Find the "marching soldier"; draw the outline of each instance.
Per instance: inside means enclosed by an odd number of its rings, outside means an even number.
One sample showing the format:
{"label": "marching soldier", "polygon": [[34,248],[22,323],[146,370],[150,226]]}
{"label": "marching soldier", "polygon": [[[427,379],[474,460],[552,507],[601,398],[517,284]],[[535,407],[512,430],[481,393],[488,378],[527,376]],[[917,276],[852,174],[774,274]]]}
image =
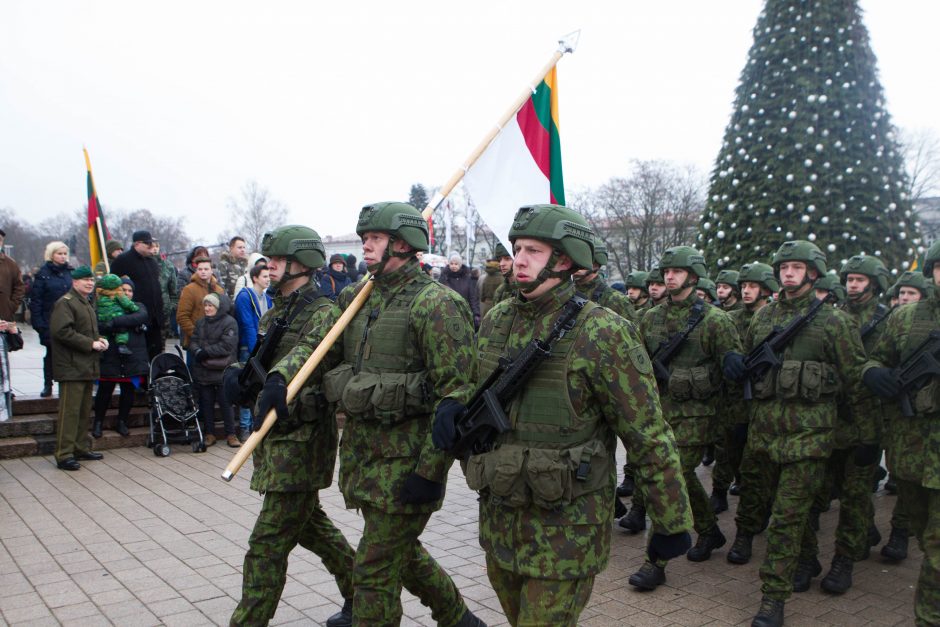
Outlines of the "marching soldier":
{"label": "marching soldier", "polygon": [[[264,625],[274,616],[286,578],[289,552],[298,544],[318,555],[335,579],[344,600],[342,611],[330,617],[326,624],[330,627],[351,626],[353,593],[352,576],[354,550],[328,517],[319,502],[318,491],[329,486],[332,480],[338,439],[334,405],[325,401],[319,369],[308,381],[303,391],[253,452],[254,467],[250,487],[264,495],[262,508],[249,539],[249,548],[244,560],[242,597],[231,619],[231,625]],[[305,226],[289,225],[265,234],[262,245],[275,292],[273,305],[259,321],[259,329],[264,336],[274,333],[275,323],[288,325],[273,350],[273,362],[261,366],[268,368],[288,354],[301,338],[324,325],[332,301],[320,293],[313,273],[325,264],[325,250],[317,232]],[[225,374],[226,392],[233,400],[239,393],[238,368],[229,368]],[[261,411],[254,414],[255,428],[259,428],[267,412]],[[251,403],[256,399],[242,399]]]}
{"label": "marching soldier", "polygon": [[[473,326],[466,300],[422,272],[415,253],[428,250],[428,226],[418,210],[406,203],[384,202],[363,207],[355,230],[363,241],[363,257],[376,284],[371,294],[329,353],[323,365],[323,390],[327,402],[337,402],[347,416],[340,448],[340,487],[349,508],[361,509],[365,527],[354,558],[352,621],[358,624],[397,625],[402,615],[400,596],[403,585],[431,607],[434,620],[447,627],[475,627],[483,624],[467,607],[453,581],[418,540],[432,513],[442,506],[447,472],[454,459],[430,444],[431,416],[440,399],[466,385],[473,361]],[[322,321],[278,362],[267,378],[258,408],[262,416],[273,406],[285,414],[286,384],[297,372],[366,283],[342,291]]]}
{"label": "marching soldier", "polygon": [[585,298],[610,309],[628,321],[636,320],[637,315],[632,303],[628,297],[607,285],[599,273],[601,268],[608,263],[608,255],[606,245],[597,240],[594,244],[593,264],[591,268],[583,268],[572,274],[578,293]]}
{"label": "marching soldier", "polygon": [[[897,309],[886,322],[886,328],[872,350],[872,361],[864,367],[864,382],[871,390],[894,406],[886,436],[887,449],[898,454],[892,455],[892,474],[898,486],[899,496],[906,499],[905,508],[911,527],[924,553],[915,598],[915,621],[918,626],[940,625],[940,401],[940,378],[934,372],[919,389],[902,390],[894,370],[909,359],[928,338],[940,328],[940,300],[936,287],[940,282],[940,242],[936,242],[928,250],[922,272],[935,288],[929,298]],[[909,412],[898,411],[898,402],[902,395],[906,396]],[[932,349],[936,359],[936,347]]]}
{"label": "marching soldier", "polygon": [[[755,347],[775,328],[799,319],[807,320],[782,353],[782,365],[771,369],[761,380],[753,381],[749,428],[745,456],[752,454],[771,485],[776,485],[767,535],[767,553],[760,570],[763,597],[760,608],[752,623],[753,627],[779,626],[783,624],[785,601],[791,594],[811,504],[821,488],[827,460],[833,449],[836,420],[836,395],[841,389],[847,397],[860,397],[860,373],[866,357],[857,330],[846,315],[825,304],[811,320],[805,316],[815,301],[813,282],[826,272],[825,255],[813,243],[806,241],[788,241],[780,247],[772,259],[775,275],[782,287],[779,299],[760,309],[753,317],[744,344],[746,352]],[[742,381],[747,375],[742,355],[728,355],[725,360],[728,377]]]}
{"label": "marching soldier", "polygon": [[[709,498],[695,472],[709,443],[714,440],[715,396],[720,389],[724,356],[728,353],[740,353],[740,344],[734,326],[727,314],[700,299],[695,292],[697,283],[707,275],[704,257],[690,246],[680,246],[665,250],[659,263],[670,297],[666,302],[646,312],[639,328],[648,352],[656,360],[659,347],[684,335],[674,357],[665,366],[669,378],[659,381],[663,414],[675,434],[692,509],[695,531],[699,534],[696,544],[688,551],[687,558],[691,561],[704,561],[710,558],[712,551],[724,545],[726,541],[717,524],[717,518],[709,502]],[[618,523],[622,527],[635,533],[645,527],[645,494],[640,490],[634,493],[631,512]],[[664,564],[647,562],[629,582],[637,587],[652,589],[664,580]]]}
{"label": "marching soldier", "polygon": [[[689,547],[690,512],[675,441],[661,413],[651,363],[632,326],[609,310],[577,297],[569,278],[573,270],[592,267],[594,238],[584,218],[567,208],[550,204],[520,208],[509,233],[515,249],[514,270],[519,295],[494,307],[481,325],[476,347],[479,357],[472,381],[483,382],[502,358],[516,355],[534,340],[545,340],[561,318],[574,316],[545,359],[506,409],[512,428],[499,436],[491,452],[470,456],[465,469],[468,485],[480,493],[480,542],[486,553],[487,573],[511,625],[575,625],[589,599],[596,574],[607,566],[610,546],[612,493],[616,479],[614,456],[617,436],[627,442],[640,485],[647,498],[654,528],[647,550],[651,560],[670,559]],[[434,423],[434,443],[449,450],[455,442],[455,423],[473,389],[441,402]]]}

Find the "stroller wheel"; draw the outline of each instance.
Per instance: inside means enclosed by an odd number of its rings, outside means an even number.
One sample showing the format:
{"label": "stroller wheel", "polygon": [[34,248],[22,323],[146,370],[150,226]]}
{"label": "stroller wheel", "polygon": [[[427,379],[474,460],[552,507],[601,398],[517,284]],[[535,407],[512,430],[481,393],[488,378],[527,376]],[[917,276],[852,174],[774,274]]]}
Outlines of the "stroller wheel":
{"label": "stroller wheel", "polygon": [[153,446],[153,451],[154,455],[159,457],[162,456],[161,453],[161,449],[162,449],[161,445],[157,444]]}
{"label": "stroller wheel", "polygon": [[192,449],[194,453],[198,453],[202,451],[202,447],[201,443],[197,440],[192,442]]}
{"label": "stroller wheel", "polygon": [[165,456],[163,457],[169,456],[170,452],[170,448],[168,444],[162,444],[160,448],[161,452],[161,456]]}

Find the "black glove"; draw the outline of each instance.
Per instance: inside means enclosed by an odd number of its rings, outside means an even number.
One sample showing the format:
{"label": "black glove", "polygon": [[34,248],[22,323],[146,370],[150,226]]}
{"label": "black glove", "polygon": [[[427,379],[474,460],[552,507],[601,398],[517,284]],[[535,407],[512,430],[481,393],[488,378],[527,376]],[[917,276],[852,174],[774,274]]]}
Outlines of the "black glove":
{"label": "black glove", "polygon": [[746,443],[748,434],[749,424],[747,423],[736,423],[733,428],[732,436],[732,440],[735,445],[742,448]]}
{"label": "black glove", "polygon": [[740,381],[746,376],[746,371],[744,357],[742,354],[732,351],[728,351],[725,355],[723,361],[723,372],[725,377],[732,381]]}
{"label": "black glove", "polygon": [[429,480],[415,473],[411,473],[406,479],[400,494],[400,503],[407,505],[420,505],[434,502],[439,500],[443,495],[444,487],[442,483]]}
{"label": "black glove", "polygon": [[202,363],[208,359],[209,355],[204,349],[198,348],[194,353],[193,358],[195,362]]}
{"label": "black glove", "polygon": [[900,385],[890,368],[880,367],[875,367],[866,371],[863,377],[863,381],[874,393],[880,397],[888,399],[897,397],[901,391]]}
{"label": "black glove", "polygon": [[275,409],[278,420],[286,420],[288,417],[288,411],[286,399],[287,394],[286,387],[286,381],[282,375],[278,373],[268,375],[259,397],[257,411],[253,419],[253,430],[259,430],[263,422],[265,417],[272,408]]}
{"label": "black glove", "polygon": [[690,535],[687,531],[669,535],[657,533],[652,533],[647,550],[647,555],[651,562],[655,562],[660,559],[665,560],[672,559],[686,553],[690,549],[692,544]]}
{"label": "black glove", "polygon": [[856,466],[863,467],[871,466],[879,462],[881,450],[879,444],[863,444],[856,447],[854,453],[854,462]]}
{"label": "black glove", "polygon": [[450,398],[445,398],[440,403],[437,408],[432,428],[432,442],[436,448],[446,451],[451,449],[456,441],[455,419],[467,408],[462,403]]}

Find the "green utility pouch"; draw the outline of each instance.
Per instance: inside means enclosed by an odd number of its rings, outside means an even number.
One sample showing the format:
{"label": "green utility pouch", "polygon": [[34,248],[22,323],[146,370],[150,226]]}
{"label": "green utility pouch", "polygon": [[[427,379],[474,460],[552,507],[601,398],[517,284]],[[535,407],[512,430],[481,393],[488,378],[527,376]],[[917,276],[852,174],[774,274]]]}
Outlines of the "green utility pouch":
{"label": "green utility pouch", "polygon": [[913,408],[918,416],[932,414],[940,410],[940,399],[937,398],[940,393],[940,384],[936,378],[931,378],[930,382],[925,386],[917,391],[914,397]]}
{"label": "green utility pouch", "polygon": [[776,398],[780,400],[792,400],[800,397],[800,381],[803,362],[795,360],[784,360],[777,374],[776,387]]}
{"label": "green utility pouch", "polygon": [[670,398],[677,402],[682,402],[687,401],[693,398],[692,393],[693,382],[691,369],[687,368],[675,368],[671,372],[667,387]]}
{"label": "green utility pouch", "polygon": [[531,490],[533,504],[546,509],[554,509],[570,502],[572,497],[572,470],[562,457],[561,452],[556,450],[530,449],[525,473],[527,484]]}
{"label": "green utility pouch", "polygon": [[323,380],[323,390],[327,401],[331,403],[339,402],[342,398],[344,390],[347,384],[353,376],[353,365],[345,363],[325,373]]}

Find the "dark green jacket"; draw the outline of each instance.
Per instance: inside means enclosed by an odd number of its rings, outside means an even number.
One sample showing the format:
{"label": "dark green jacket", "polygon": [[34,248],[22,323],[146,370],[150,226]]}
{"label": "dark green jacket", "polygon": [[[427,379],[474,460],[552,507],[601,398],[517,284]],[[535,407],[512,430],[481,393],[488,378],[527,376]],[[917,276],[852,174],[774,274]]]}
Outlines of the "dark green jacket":
{"label": "dark green jacket", "polygon": [[92,345],[99,337],[96,312],[90,301],[72,288],[54,304],[51,318],[50,329],[53,351],[53,374],[56,381],[81,381],[94,380],[99,377],[99,363],[100,353],[93,350]]}

